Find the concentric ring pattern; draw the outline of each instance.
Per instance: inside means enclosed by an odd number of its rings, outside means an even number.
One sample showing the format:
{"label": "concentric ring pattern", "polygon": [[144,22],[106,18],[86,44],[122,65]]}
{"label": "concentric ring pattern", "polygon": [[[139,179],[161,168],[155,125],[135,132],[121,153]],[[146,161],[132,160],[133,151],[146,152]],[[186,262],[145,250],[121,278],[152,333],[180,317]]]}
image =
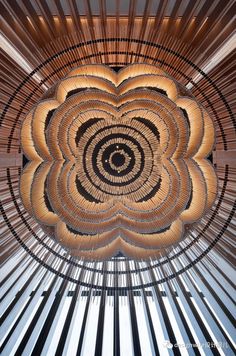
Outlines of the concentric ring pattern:
{"label": "concentric ring pattern", "polygon": [[125,67],[117,73],[108,67],[101,65],[86,65],[74,69],[63,79],[59,82],[54,90],[54,96],[40,101],[28,114],[24,120],[21,132],[21,141],[24,152],[30,162],[26,165],[21,176],[20,186],[21,198],[26,209],[40,224],[45,231],[52,236],[73,255],[88,260],[104,260],[120,253],[136,260],[154,258],[165,255],[165,249],[181,241],[191,225],[203,217],[213,204],[217,191],[217,179],[212,165],[207,159],[214,146],[215,138],[213,122],[205,109],[193,98],[191,94],[159,67],[140,63]]}

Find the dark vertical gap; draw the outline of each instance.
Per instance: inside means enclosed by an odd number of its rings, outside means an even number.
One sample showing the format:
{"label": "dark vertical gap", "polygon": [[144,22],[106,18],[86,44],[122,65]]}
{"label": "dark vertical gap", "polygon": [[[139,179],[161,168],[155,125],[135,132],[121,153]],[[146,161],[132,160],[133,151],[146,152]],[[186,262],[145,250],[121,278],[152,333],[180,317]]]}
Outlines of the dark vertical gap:
{"label": "dark vertical gap", "polygon": [[[101,294],[101,298],[99,312],[97,330],[96,342],[95,349],[95,356],[98,356],[102,354],[102,348],[104,329],[104,324],[105,308],[106,294],[106,290],[104,289],[102,289]],[[103,287],[107,286],[106,285],[107,279],[107,274],[103,274]],[[107,263],[105,262],[103,262],[103,270],[106,270],[107,268]]]}
{"label": "dark vertical gap", "polygon": [[[85,331],[87,320],[89,307],[91,300],[92,292],[93,290],[90,286],[89,290],[85,309],[84,314],[83,320],[81,328],[80,336],[76,355],[79,356],[81,355],[82,348]],[[95,276],[95,273],[93,273],[91,282],[91,286],[94,282]]]}
{"label": "dark vertical gap", "polygon": [[114,276],[115,282],[115,286],[116,288],[114,292],[114,325],[113,344],[113,352],[114,356],[120,356],[120,341],[119,322],[119,297],[118,284],[117,261],[114,261],[115,265],[115,270],[116,272]]}
{"label": "dark vertical gap", "polygon": [[[144,288],[142,291],[142,292],[145,308],[147,314],[149,327],[151,335],[152,341],[153,346],[154,350],[156,356],[160,356],[160,352],[159,351],[154,328],[150,311],[147,298],[147,294]],[[141,283],[142,284],[144,284],[142,273],[139,271],[139,275]],[[138,265],[137,267],[136,265],[137,270],[139,270]],[[136,262],[135,265],[137,264]]]}
{"label": "dark vertical gap", "polygon": [[[133,340],[133,344],[134,352],[135,356],[142,356],[138,329],[136,312],[135,309],[133,290],[128,290],[128,296],[130,309],[131,323],[132,332]],[[127,275],[128,283],[128,285],[132,286],[131,276],[129,272]],[[128,272],[129,270],[129,268],[128,261],[126,261],[126,268]]]}
{"label": "dark vertical gap", "polygon": [[208,155],[207,159],[213,164],[213,154],[212,153]]}
{"label": "dark vertical gap", "polygon": [[81,355],[82,346],[85,330],[87,319],[88,313],[90,302],[92,291],[92,289],[90,289],[89,294],[87,298],[86,306],[85,308],[83,320],[81,328],[79,341],[76,355],[79,356]]}
{"label": "dark vertical gap", "polygon": [[22,167],[24,168],[27,164],[29,161],[30,160],[26,157],[27,156],[23,154],[22,157]]}

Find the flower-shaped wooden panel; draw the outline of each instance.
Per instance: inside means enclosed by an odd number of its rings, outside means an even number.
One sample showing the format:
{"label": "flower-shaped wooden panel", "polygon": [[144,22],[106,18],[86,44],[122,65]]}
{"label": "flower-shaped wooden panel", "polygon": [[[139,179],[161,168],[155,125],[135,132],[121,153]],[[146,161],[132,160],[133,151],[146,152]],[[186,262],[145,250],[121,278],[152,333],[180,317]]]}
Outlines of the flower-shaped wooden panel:
{"label": "flower-shaped wooden panel", "polygon": [[22,126],[21,139],[24,152],[30,162],[25,167],[22,174],[20,188],[22,200],[26,209],[41,225],[50,234],[73,255],[92,260],[104,260],[113,256],[120,252],[133,259],[145,259],[158,257],[165,254],[165,249],[184,239],[187,227],[200,219],[212,205],[215,199],[217,187],[217,179],[212,165],[207,159],[214,145],[214,129],[212,121],[207,112],[193,97],[160,68],[144,64],[133,64],[121,70],[117,73],[108,67],[100,65],[89,65],[76,68],[60,81],[55,89],[54,98],[45,99],[38,103],[27,115]]}

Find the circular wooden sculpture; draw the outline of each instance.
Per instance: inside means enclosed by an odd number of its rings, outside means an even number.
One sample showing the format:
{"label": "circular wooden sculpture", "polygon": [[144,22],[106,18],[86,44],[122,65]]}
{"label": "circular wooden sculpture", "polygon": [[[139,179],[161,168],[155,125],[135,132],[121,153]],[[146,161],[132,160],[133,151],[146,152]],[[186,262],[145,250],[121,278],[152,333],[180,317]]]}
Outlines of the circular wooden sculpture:
{"label": "circular wooden sculpture", "polygon": [[105,260],[120,253],[128,257],[139,260],[159,257],[165,254],[165,249],[177,243],[185,237],[186,230],[203,216],[212,205],[216,197],[217,181],[213,166],[207,159],[213,148],[215,140],[213,123],[206,110],[182,87],[161,69],[155,66],[144,64],[134,64],[124,68],[117,73],[108,67],[101,65],[84,65],[73,70],[59,82],[54,91],[54,97],[42,100],[29,112],[24,121],[21,132],[21,140],[24,152],[30,162],[25,167],[21,177],[20,188],[22,200],[26,209],[40,224],[45,231],[53,237],[74,256],[78,256],[88,260]]}

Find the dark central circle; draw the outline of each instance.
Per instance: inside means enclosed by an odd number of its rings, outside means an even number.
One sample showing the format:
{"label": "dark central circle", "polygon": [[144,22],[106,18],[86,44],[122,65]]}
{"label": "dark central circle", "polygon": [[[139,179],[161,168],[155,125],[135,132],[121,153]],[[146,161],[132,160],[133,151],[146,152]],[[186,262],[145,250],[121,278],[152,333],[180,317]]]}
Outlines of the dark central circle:
{"label": "dark central circle", "polygon": [[114,155],[112,157],[112,162],[116,167],[120,167],[124,165],[125,161],[125,157],[122,153],[116,152],[118,153],[114,153]]}
{"label": "dark central circle", "polygon": [[[136,139],[129,135],[125,134],[123,132],[106,135],[96,144],[92,153],[92,165],[94,173],[104,182],[112,186],[123,186],[124,184],[122,180],[119,182],[114,182],[110,179],[108,179],[102,174],[103,168],[106,173],[112,176],[118,177],[122,177],[130,173],[134,168],[135,170],[133,177],[128,181],[125,184],[130,184],[138,178],[142,172],[144,167],[144,162],[145,156],[142,148],[140,144]],[[113,164],[111,160],[111,156],[118,151],[121,153],[122,149],[124,152],[124,156],[129,158],[128,165],[125,169],[118,167],[114,166],[115,169],[112,168],[109,163]],[[93,137],[89,139],[84,149],[83,162],[85,173],[90,182],[94,185],[101,190],[101,186],[96,186],[94,182],[90,178],[89,172],[87,168],[87,163],[86,159],[87,151],[92,140],[94,137],[104,130],[100,129]],[[136,161],[134,152],[127,143],[122,143],[123,139],[126,141],[130,141],[136,148],[137,151],[141,158],[141,165],[136,170],[135,167]],[[98,167],[97,160],[98,155],[100,150],[109,140],[113,140],[117,143],[111,143],[103,150],[101,159],[102,167]],[[130,129],[131,128],[127,126],[123,126],[126,127]],[[132,131],[138,131],[134,129]],[[107,128],[112,128],[112,126]]]}

